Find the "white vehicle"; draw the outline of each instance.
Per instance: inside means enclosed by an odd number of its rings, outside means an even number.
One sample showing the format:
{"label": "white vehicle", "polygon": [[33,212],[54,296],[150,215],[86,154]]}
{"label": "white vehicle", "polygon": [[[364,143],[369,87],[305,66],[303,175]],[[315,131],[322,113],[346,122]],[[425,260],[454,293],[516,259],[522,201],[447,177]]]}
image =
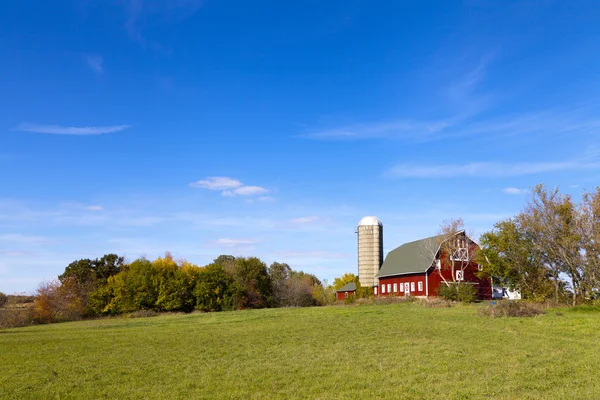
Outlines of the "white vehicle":
{"label": "white vehicle", "polygon": [[507,288],[508,287],[497,286],[493,286],[492,291],[492,298],[495,299],[521,300],[521,296],[519,292],[517,291],[512,291]]}

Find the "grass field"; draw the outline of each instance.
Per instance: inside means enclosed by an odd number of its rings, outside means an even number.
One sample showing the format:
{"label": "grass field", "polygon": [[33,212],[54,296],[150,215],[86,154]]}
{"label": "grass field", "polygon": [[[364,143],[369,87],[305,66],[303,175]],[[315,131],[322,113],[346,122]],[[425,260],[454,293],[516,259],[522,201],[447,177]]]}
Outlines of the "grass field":
{"label": "grass field", "polygon": [[5,398],[82,398],[86,399],[107,398],[300,398],[304,399],[371,398],[439,398],[468,399],[498,397],[516,399],[563,398],[600,399],[600,313],[556,311],[536,318],[485,318],[477,315],[476,306],[458,306],[450,308],[425,308],[416,304],[404,304],[244,311],[210,314],[170,315],[141,319],[111,319],[0,330],[0,397]]}

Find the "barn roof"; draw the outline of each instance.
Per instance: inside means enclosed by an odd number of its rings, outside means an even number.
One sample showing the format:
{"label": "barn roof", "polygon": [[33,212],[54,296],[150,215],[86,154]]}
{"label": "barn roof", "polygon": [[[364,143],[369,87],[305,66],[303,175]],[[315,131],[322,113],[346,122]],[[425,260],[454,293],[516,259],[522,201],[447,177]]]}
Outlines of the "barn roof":
{"label": "barn roof", "polygon": [[350,282],[341,288],[337,290],[337,292],[356,291],[356,283],[354,282]]}
{"label": "barn roof", "polygon": [[437,253],[439,242],[442,236],[435,236],[407,243],[406,243],[388,253],[383,264],[376,277],[378,278],[397,275],[416,273],[423,273],[427,271],[432,264],[434,256],[434,252]]}

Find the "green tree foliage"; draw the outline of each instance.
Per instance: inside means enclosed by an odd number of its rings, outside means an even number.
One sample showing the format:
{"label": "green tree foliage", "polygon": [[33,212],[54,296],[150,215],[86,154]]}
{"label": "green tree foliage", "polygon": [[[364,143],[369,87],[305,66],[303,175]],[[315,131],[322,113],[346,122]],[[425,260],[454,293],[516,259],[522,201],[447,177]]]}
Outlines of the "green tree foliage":
{"label": "green tree foliage", "polygon": [[273,284],[268,272],[266,264],[256,257],[242,258],[235,258],[232,273],[233,278],[245,295],[245,300],[243,306],[249,308],[262,308],[271,306],[273,294]]}
{"label": "green tree foliage", "polygon": [[195,308],[202,311],[210,312],[236,309],[243,304],[243,293],[241,289],[230,275],[225,270],[220,264],[213,263],[201,269],[198,275],[195,287],[193,292],[196,300]]}
{"label": "green tree foliage", "polygon": [[[537,185],[532,191],[531,197],[523,211],[510,220],[498,222],[494,230],[483,235],[482,240],[483,253],[479,260],[485,271],[501,278],[511,286],[519,289],[524,297],[538,299],[554,297],[557,302],[570,299],[573,305],[593,300],[594,294],[600,287],[600,189],[583,195],[582,201],[577,205],[569,195],[562,194],[556,189],[548,189],[542,185]],[[552,285],[552,292],[547,288]]]}
{"label": "green tree foliage", "polygon": [[144,310],[154,309],[158,298],[158,288],[156,284],[156,270],[151,261],[144,259],[139,259],[124,267],[119,274],[109,277],[106,285],[101,296],[108,300],[102,311],[103,313],[116,314]]}
{"label": "green tree foliage", "polygon": [[77,260],[68,265],[65,269],[64,273],[59,276],[59,279],[62,283],[66,278],[72,278],[81,283],[84,282],[96,281],[105,282],[111,276],[119,273],[124,263],[124,258],[114,254],[108,254],[96,260],[85,259]]}
{"label": "green tree foliage", "polygon": [[350,273],[346,273],[341,277],[335,278],[333,282],[333,287],[336,291],[340,289],[347,284],[353,282],[359,282],[358,276],[354,274]]}
{"label": "green tree foliage", "polygon": [[478,263],[483,267],[483,272],[494,277],[497,283],[520,292],[523,299],[528,299],[540,301],[550,297],[553,292],[550,272],[545,266],[543,256],[526,230],[518,219],[510,219],[496,223],[493,230],[482,235],[480,241],[481,249],[477,259]]}
{"label": "green tree foliage", "polygon": [[452,282],[448,284],[444,283],[441,283],[438,292],[439,296],[447,300],[461,302],[465,303],[469,303],[473,302],[477,300],[477,290],[475,286],[471,284],[465,283],[461,284]]}
{"label": "green tree foliage", "polygon": [[64,273],[59,276],[59,280],[62,285],[61,290],[62,295],[70,299],[72,308],[80,310],[84,314],[94,313],[90,300],[90,294],[105,285],[109,277],[118,274],[124,263],[124,258],[120,257],[115,254],[109,254],[95,260],[87,259],[75,260],[66,267]]}
{"label": "green tree foliage", "polygon": [[164,258],[159,258],[152,263],[155,270],[154,282],[157,292],[157,298],[154,309],[158,311],[180,311],[189,312],[193,310],[196,303],[193,292],[196,278],[200,272],[199,268],[184,261],[179,262],[175,262],[168,252]]}

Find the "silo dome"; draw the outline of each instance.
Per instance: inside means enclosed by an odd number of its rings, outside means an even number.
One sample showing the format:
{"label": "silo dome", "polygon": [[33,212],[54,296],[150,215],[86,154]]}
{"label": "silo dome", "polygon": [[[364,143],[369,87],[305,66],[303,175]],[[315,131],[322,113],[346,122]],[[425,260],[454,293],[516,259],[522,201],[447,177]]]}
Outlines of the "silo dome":
{"label": "silo dome", "polygon": [[358,226],[383,226],[381,220],[374,216],[367,216],[362,218],[359,222]]}

